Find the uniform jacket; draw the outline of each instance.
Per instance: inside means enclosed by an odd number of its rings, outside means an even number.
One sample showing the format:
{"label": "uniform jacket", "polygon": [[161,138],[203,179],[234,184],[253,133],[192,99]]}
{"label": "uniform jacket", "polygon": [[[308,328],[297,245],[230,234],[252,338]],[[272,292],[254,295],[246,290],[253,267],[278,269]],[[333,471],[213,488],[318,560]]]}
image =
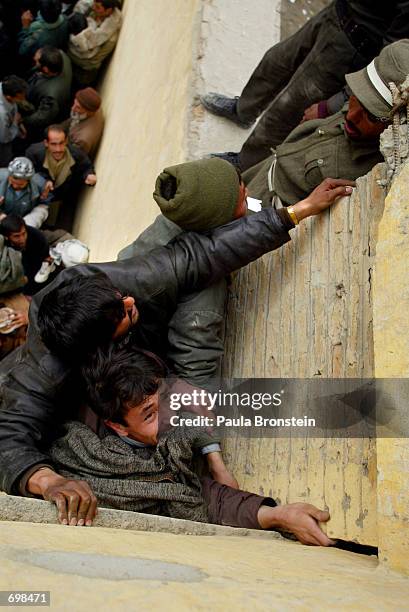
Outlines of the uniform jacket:
{"label": "uniform jacket", "polygon": [[183,233],[169,245],[155,249],[145,257],[105,264],[78,265],[65,270],[59,274],[55,281],[34,297],[30,307],[27,343],[0,363],[1,390],[0,425],[0,490],[18,492],[21,477],[28,475],[37,465],[50,464],[50,460],[44,450],[44,445],[49,444],[59,422],[77,413],[80,382],[75,372],[49,352],[40,339],[37,324],[37,314],[42,298],[52,287],[79,274],[89,276],[99,271],[104,271],[123,295],[130,295],[135,298],[140,316],[133,333],[136,344],[165,358],[167,351],[167,325],[182,295],[214,283],[265,253],[280,247],[290,239],[288,231],[293,226],[281,212],[271,208],[215,229],[207,234]]}
{"label": "uniform jacket", "polygon": [[306,122],[294,129],[282,144],[278,146],[274,154],[245,172],[243,178],[249,190],[250,195],[264,200],[273,194],[278,195],[284,204],[291,205],[304,198],[327,177],[354,180],[370,171],[378,162],[382,161],[378,140],[362,142],[354,141],[348,138],[344,130],[346,109],[325,119],[319,119]]}

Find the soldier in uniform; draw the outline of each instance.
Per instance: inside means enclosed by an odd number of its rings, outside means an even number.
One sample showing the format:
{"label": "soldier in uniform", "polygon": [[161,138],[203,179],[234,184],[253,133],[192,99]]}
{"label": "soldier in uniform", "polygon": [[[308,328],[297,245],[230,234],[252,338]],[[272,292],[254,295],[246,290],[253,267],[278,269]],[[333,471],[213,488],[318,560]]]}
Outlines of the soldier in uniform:
{"label": "soldier in uniform", "polygon": [[341,111],[325,119],[319,119],[306,122],[295,128],[283,143],[279,145],[270,157],[244,172],[243,177],[250,196],[261,199],[264,205],[270,205],[273,198],[276,204],[290,205],[307,195],[326,177],[342,178],[352,180],[369,172],[375,164],[383,160],[379,151],[379,136],[391,121],[393,102],[388,83],[393,82],[397,85],[401,84],[409,73],[409,39],[403,39],[384,48],[378,57],[365,68],[357,72],[345,76],[352,93],[348,102]]}

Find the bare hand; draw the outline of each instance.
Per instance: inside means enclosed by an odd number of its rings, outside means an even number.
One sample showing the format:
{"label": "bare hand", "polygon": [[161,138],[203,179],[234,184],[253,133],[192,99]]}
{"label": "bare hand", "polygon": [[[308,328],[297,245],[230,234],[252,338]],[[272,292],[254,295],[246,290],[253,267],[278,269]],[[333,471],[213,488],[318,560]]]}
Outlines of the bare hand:
{"label": "bare hand", "polygon": [[25,139],[27,136],[27,130],[23,123],[20,123],[19,126],[20,137],[23,139]]}
{"label": "bare hand", "polygon": [[10,315],[13,324],[17,324],[19,326],[28,325],[28,313],[20,311],[16,312],[12,315]]}
{"label": "bare hand", "polygon": [[[329,512],[320,510],[311,504],[303,503],[294,503],[273,508],[262,506],[259,511],[258,518],[261,527],[277,529],[279,531],[288,532],[294,534],[301,543],[309,545],[330,546],[335,544],[319,527],[319,522],[327,522],[330,517]],[[272,517],[272,521],[268,517]]]}
{"label": "bare hand", "polygon": [[90,174],[86,177],[85,182],[85,184],[90,186],[94,186],[96,184],[97,180],[97,178],[95,174]]}
{"label": "bare hand", "polygon": [[225,464],[222,456],[221,452],[212,452],[207,454],[206,453],[206,458],[210,474],[214,480],[221,484],[223,484],[235,489],[239,489],[239,485],[235,477],[230,473]]}
{"label": "bare hand", "polygon": [[54,189],[54,185],[52,181],[47,181],[42,192],[40,198],[42,199],[40,200],[45,200],[48,198],[50,191],[53,191]]}
{"label": "bare hand", "polygon": [[305,110],[302,119],[300,123],[311,120],[320,118],[319,117],[319,107],[318,103],[314,103],[316,104],[313,104]]}
{"label": "bare hand", "polygon": [[0,196],[0,205],[1,205],[3,204],[5,199],[4,196]]}
{"label": "bare hand", "polygon": [[351,194],[355,183],[354,181],[339,179],[327,178],[314,189],[308,197],[294,205],[293,209],[299,221],[310,216],[319,214],[332,205],[337,198]]}
{"label": "bare hand", "polygon": [[22,13],[21,18],[22,27],[24,28],[28,28],[30,26],[34,19],[34,17],[30,10],[27,10]]}
{"label": "bare hand", "polygon": [[97,499],[86,481],[67,479],[57,474],[52,470],[48,468],[44,468],[34,473],[27,482],[27,489],[32,493],[37,494],[41,494],[45,500],[54,502],[57,505],[59,522],[65,525],[91,526],[93,521],[97,514]]}

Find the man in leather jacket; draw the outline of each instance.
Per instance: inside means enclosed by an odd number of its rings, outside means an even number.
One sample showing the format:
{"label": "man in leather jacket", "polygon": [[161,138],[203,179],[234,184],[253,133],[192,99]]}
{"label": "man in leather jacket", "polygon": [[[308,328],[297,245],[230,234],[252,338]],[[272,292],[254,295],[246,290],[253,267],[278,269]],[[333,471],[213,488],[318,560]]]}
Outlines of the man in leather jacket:
{"label": "man in leather jacket", "polygon": [[[169,245],[155,249],[147,257],[119,262],[79,266],[64,270],[52,284],[35,296],[30,307],[29,329],[26,345],[1,364],[0,457],[0,488],[8,493],[39,496],[52,501],[66,499],[69,523],[73,525],[91,524],[96,512],[97,501],[86,481],[68,480],[58,475],[45,451],[60,422],[75,414],[73,407],[78,408],[76,400],[81,394],[81,381],[76,370],[82,349],[92,351],[100,336],[88,332],[89,327],[96,330],[95,320],[102,316],[96,300],[87,292],[76,294],[71,313],[76,316],[76,306],[80,307],[84,317],[82,329],[86,332],[84,338],[76,338],[77,353],[69,359],[58,357],[45,346],[39,332],[38,317],[43,301],[52,302],[48,295],[54,290],[56,299],[61,294],[58,290],[69,287],[71,283],[82,284],[78,279],[89,278],[92,284],[97,276],[104,279],[123,303],[121,316],[110,339],[124,337],[131,328],[136,345],[166,357],[167,324],[182,294],[213,283],[266,253],[278,248],[290,240],[289,231],[304,218],[318,214],[330,206],[336,198],[351,193],[350,181],[327,179],[307,197],[288,209],[270,208],[215,229],[205,235],[186,233],[179,236]],[[58,329],[54,329],[54,339],[61,337],[61,346],[72,322],[67,315]],[[42,317],[42,335],[47,337],[48,346],[52,345],[50,329],[44,334],[44,311]],[[65,300],[56,303],[65,307],[70,305],[67,293]]]}

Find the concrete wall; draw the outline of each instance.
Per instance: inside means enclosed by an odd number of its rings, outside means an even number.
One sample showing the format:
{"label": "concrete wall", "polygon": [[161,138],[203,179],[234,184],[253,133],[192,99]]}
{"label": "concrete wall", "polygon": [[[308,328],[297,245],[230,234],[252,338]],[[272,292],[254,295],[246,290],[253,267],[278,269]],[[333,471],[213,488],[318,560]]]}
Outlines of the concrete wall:
{"label": "concrete wall", "polygon": [[[374,279],[374,327],[375,373],[378,378],[409,378],[409,327],[407,314],[409,307],[408,272],[409,244],[409,214],[408,193],[409,165],[407,164],[394,183],[385,203],[385,210],[379,229],[376,265]],[[377,444],[378,486],[377,490],[378,508],[379,554],[380,561],[392,568],[409,573],[409,439],[378,438]],[[407,413],[407,402],[403,409]]]}
{"label": "concrete wall", "polygon": [[[292,241],[279,250],[262,258],[236,275],[229,299],[226,329],[226,354],[224,362],[225,377],[312,378],[372,377],[374,372],[372,313],[372,274],[376,251],[377,227],[384,207],[384,193],[377,181],[383,174],[380,165],[374,172],[359,180],[354,195],[340,201],[324,214],[308,220],[292,233]],[[228,461],[237,475],[241,487],[278,498],[282,503],[306,501],[329,509],[332,518],[328,525],[329,535],[370,545],[377,546],[376,445],[372,439],[292,438],[284,431],[282,437],[253,439],[238,437],[230,438],[225,446]]]}
{"label": "concrete wall", "polygon": [[197,0],[172,0],[171,4],[166,0],[126,0],[124,7],[124,21],[119,41],[102,88],[103,105],[107,121],[103,139],[96,161],[98,182],[95,188],[87,190],[76,220],[75,234],[91,247],[91,261],[104,261],[116,258],[117,252],[136,237],[156,217],[157,209],[152,197],[155,178],[164,166],[184,161],[187,110],[189,106],[189,87],[192,71],[192,57],[198,12],[200,4]]}

